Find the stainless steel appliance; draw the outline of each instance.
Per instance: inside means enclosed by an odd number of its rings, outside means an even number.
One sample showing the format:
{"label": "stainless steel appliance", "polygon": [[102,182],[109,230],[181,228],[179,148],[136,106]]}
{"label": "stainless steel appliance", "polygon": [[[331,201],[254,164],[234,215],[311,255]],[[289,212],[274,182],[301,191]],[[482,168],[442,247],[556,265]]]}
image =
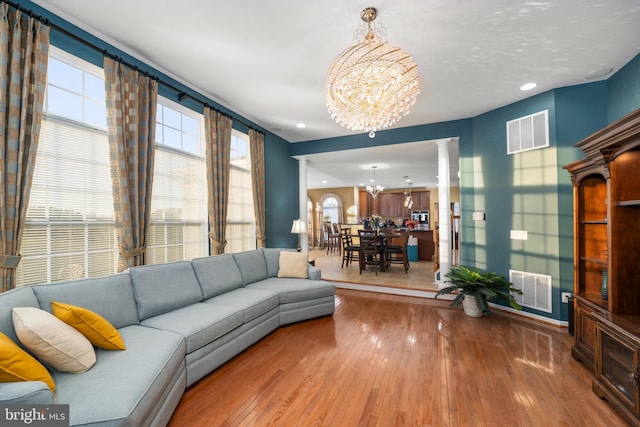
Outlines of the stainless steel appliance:
{"label": "stainless steel appliance", "polygon": [[411,218],[412,220],[416,221],[420,224],[428,224],[429,222],[429,211],[427,210],[420,210],[416,211],[412,211]]}

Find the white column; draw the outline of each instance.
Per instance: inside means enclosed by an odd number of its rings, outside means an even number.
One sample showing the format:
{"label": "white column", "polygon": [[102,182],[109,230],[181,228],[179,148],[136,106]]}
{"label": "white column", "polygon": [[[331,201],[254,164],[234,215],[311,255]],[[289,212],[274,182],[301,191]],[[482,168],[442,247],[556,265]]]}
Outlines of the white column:
{"label": "white column", "polygon": [[439,253],[440,277],[438,281],[438,289],[445,287],[444,283],[445,279],[444,274],[448,273],[451,263],[451,233],[450,229],[451,225],[450,212],[450,177],[449,154],[448,146],[451,139],[437,140],[438,150],[438,200],[439,206],[438,210],[439,232]]}
{"label": "white column", "polygon": [[[307,158],[300,158],[299,160],[299,218],[308,226],[308,218],[307,201],[308,197],[307,192]],[[301,252],[308,253],[309,243],[309,233],[300,234]]]}

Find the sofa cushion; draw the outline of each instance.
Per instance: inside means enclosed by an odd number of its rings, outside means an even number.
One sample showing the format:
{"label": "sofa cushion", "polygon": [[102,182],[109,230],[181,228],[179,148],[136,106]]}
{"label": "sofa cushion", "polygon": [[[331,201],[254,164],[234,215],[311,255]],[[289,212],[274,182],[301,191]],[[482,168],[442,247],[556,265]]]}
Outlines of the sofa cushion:
{"label": "sofa cushion", "polygon": [[267,269],[265,259],[261,250],[253,250],[232,254],[241,273],[243,281],[243,285],[247,285],[267,278]]}
{"label": "sofa cushion", "polygon": [[189,353],[211,342],[244,323],[242,311],[235,308],[224,306],[219,306],[212,304],[196,303],[170,312],[144,319],[141,324],[145,326],[175,332],[184,337],[186,346],[186,352]]}
{"label": "sofa cushion", "polygon": [[308,253],[303,253],[282,251],[280,254],[279,263],[279,269],[277,277],[284,278],[301,278],[305,279],[308,278],[307,270],[308,260]]}
{"label": "sofa cushion", "polygon": [[191,262],[201,288],[205,299],[210,298],[228,291],[241,287],[243,285],[241,273],[231,254],[226,254],[193,259]]}
{"label": "sofa cushion", "polygon": [[279,269],[279,265],[280,253],[282,251],[295,252],[295,249],[279,248],[261,248],[267,267],[267,277],[276,277],[278,273]]}
{"label": "sofa cushion", "polygon": [[38,308],[39,304],[31,286],[26,286],[7,291],[0,295],[0,332],[3,333],[13,341],[18,343],[19,341],[15,331],[12,318],[12,311],[13,307],[33,307]]}
{"label": "sofa cushion", "polygon": [[94,346],[108,350],[125,350],[126,348],[121,336],[117,329],[101,316],[87,309],[69,304],[52,301],[51,304],[54,316],[73,327],[85,336]]}
{"label": "sofa cushion", "polygon": [[39,362],[4,334],[0,332],[0,382],[33,381],[40,381],[45,382],[52,392],[55,391],[55,385],[53,379],[47,369]]}
{"label": "sofa cushion", "polygon": [[279,302],[278,293],[256,289],[241,288],[230,291],[218,296],[202,301],[205,303],[225,306],[229,306],[242,311],[243,315],[243,321],[247,322],[254,319],[278,306]]}
{"label": "sofa cushion", "polygon": [[66,372],[81,373],[86,371],[92,367],[96,360],[94,349],[90,342],[79,332],[49,313],[38,308],[28,307],[13,307],[13,321],[16,333],[21,343],[37,356],[41,360],[48,365],[60,371]]}
{"label": "sofa cushion", "polygon": [[248,285],[247,288],[252,289],[258,289],[271,291],[279,294],[280,304],[319,298],[327,296],[334,296],[335,292],[335,286],[330,282],[304,279],[286,278],[270,278]]}
{"label": "sofa cushion", "polygon": [[92,369],[80,375],[67,373],[54,372],[54,379],[58,387],[54,398],[56,403],[71,403],[69,424],[73,426],[78,425],[141,426],[150,425],[149,416],[167,389],[172,388],[178,380],[182,389],[186,387],[184,368],[185,345],[182,337],[172,332],[159,330],[138,325],[131,325],[119,330],[127,344],[127,351],[109,351],[96,349],[97,362]]}
{"label": "sofa cushion", "polygon": [[171,263],[142,266],[130,268],[130,272],[135,299],[138,307],[138,316],[141,320],[199,302],[203,299],[202,292],[191,263],[187,261],[180,261]]}
{"label": "sofa cushion", "polygon": [[51,301],[56,301],[74,305],[85,308],[103,317],[116,328],[122,327],[138,323],[138,315],[130,277],[128,273],[121,273],[108,276],[43,285],[32,286],[34,292],[38,299],[41,308],[52,313]]}

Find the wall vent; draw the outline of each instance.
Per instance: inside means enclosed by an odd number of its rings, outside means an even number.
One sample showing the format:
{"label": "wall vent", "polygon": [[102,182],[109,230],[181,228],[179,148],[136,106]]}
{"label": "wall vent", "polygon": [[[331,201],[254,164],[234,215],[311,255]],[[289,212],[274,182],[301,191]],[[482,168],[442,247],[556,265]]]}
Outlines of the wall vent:
{"label": "wall vent", "polygon": [[523,291],[522,295],[515,294],[514,297],[517,302],[523,306],[550,313],[552,312],[552,280],[551,276],[532,273],[514,270],[509,270],[509,280],[513,283],[513,287]]}
{"label": "wall vent", "polygon": [[520,118],[506,122],[507,132],[507,146],[508,154],[510,154],[542,148],[549,146],[548,113],[548,109],[547,110]]}

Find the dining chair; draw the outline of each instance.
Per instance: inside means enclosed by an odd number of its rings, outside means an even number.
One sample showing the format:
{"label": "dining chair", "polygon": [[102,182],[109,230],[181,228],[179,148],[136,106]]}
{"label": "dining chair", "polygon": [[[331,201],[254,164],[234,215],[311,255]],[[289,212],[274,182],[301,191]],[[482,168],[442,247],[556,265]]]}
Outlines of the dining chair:
{"label": "dining chair", "polygon": [[346,228],[341,228],[340,233],[342,244],[342,264],[341,268],[343,268],[346,262],[347,267],[353,260],[359,260],[359,256],[360,246],[353,243],[353,238],[350,228],[344,227]]}
{"label": "dining chair", "polygon": [[379,271],[384,271],[384,267],[382,243],[378,237],[377,232],[370,230],[358,230],[360,242],[359,263],[359,273],[361,274],[363,270],[365,270],[367,265],[376,266],[375,273],[377,275]]}
{"label": "dining chair", "polygon": [[339,245],[340,234],[334,230],[334,224],[329,222],[325,222],[323,226],[324,226],[325,241],[327,250],[327,254],[336,250],[340,251],[340,243]]}
{"label": "dining chair", "polygon": [[409,268],[410,268],[408,256],[408,243],[409,233],[407,229],[406,231],[402,231],[400,238],[400,245],[384,245],[384,258],[387,264],[402,264],[404,268],[405,273],[408,273]]}

